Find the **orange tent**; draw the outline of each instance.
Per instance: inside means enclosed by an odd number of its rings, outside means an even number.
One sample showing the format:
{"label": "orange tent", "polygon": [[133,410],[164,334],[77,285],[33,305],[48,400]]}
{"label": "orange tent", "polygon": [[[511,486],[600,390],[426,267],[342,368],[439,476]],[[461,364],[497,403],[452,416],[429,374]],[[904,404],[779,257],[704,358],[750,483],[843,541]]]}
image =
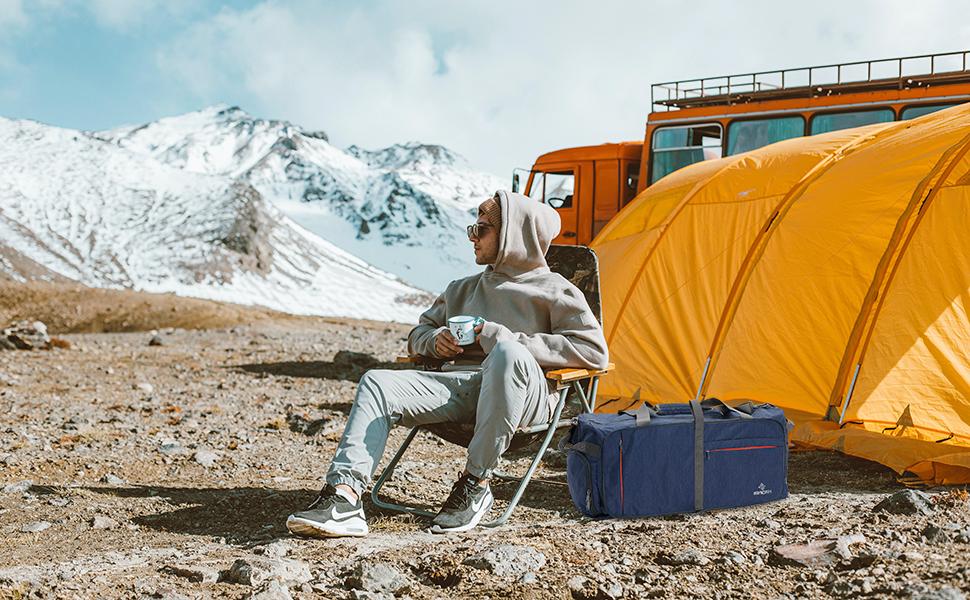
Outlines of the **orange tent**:
{"label": "orange tent", "polygon": [[839,450],[941,483],[970,482],[970,130],[969,103],[917,119],[783,141],[745,154],[699,163],[673,173],[645,190],[616,216],[591,244],[600,257],[605,328],[616,372],[601,382],[601,411],[616,411],[644,400],[657,403],[686,401],[697,394],[729,400],[751,399],[781,406],[796,423],[794,441]]}

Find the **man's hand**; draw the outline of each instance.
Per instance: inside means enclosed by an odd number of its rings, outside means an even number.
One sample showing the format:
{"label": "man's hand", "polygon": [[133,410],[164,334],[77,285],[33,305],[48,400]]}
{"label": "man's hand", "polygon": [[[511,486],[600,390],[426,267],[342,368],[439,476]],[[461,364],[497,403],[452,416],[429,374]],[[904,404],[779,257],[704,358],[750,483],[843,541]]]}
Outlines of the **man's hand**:
{"label": "man's hand", "polygon": [[435,338],[435,353],[442,358],[452,358],[463,353],[463,348],[457,342],[451,333],[449,329],[443,329]]}

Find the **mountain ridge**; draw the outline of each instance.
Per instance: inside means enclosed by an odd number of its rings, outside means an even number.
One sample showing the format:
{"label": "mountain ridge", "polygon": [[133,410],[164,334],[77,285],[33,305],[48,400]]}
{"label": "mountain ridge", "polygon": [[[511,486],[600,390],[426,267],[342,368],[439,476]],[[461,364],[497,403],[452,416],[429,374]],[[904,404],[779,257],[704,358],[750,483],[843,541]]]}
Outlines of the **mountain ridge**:
{"label": "mountain ridge", "polygon": [[200,110],[138,126],[118,128],[93,134],[132,151],[188,171],[231,176],[251,184],[293,220],[356,256],[421,288],[439,292],[451,280],[477,270],[464,235],[464,226],[474,220],[476,205],[503,185],[497,177],[472,171],[462,156],[442,146],[411,141],[372,151],[354,145],[342,150],[331,144],[325,132],[304,129],[287,121],[255,118],[236,106],[217,105]]}
{"label": "mountain ridge", "polygon": [[293,313],[411,321],[431,296],[310,233],[283,214],[252,185],[234,178],[187,171],[127,150],[99,136],[34,122],[0,118],[0,167],[7,175],[0,184],[0,270],[10,279],[73,280],[90,286],[160,292],[260,305]]}

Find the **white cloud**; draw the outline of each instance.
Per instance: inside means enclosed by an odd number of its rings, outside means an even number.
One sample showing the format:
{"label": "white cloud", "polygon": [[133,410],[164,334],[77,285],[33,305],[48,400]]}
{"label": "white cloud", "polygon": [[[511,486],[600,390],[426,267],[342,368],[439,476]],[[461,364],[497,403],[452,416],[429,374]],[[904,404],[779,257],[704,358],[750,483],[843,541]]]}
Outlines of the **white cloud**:
{"label": "white cloud", "polygon": [[17,27],[21,28],[26,26],[27,22],[27,16],[24,10],[22,0],[0,0],[0,34],[9,28]]}
{"label": "white cloud", "polygon": [[327,130],[335,142],[376,147],[407,140],[442,143],[466,155],[475,166],[505,175],[512,166],[528,166],[538,153],[559,147],[640,138],[650,106],[650,84],[656,81],[959,49],[970,39],[968,25],[949,25],[964,6],[959,2],[816,2],[811,5],[764,2],[627,3],[615,1],[449,3],[429,0],[356,4],[268,1],[247,10],[225,10],[188,30],[159,52],[159,65],[174,81],[201,99],[254,99],[250,110]]}

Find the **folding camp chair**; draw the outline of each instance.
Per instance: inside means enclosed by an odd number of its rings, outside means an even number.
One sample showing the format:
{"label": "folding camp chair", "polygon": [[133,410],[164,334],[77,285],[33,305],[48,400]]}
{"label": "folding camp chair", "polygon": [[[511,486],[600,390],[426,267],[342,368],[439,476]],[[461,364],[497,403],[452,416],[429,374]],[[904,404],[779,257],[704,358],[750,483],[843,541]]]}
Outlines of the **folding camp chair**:
{"label": "folding camp chair", "polygon": [[[574,369],[570,368],[545,371],[546,378],[555,382],[558,400],[550,420],[543,424],[518,429],[512,439],[508,450],[519,450],[541,441],[525,475],[519,479],[496,472],[494,477],[506,480],[518,480],[519,484],[513,498],[499,518],[480,524],[486,527],[497,527],[507,522],[522,496],[557,429],[571,425],[574,420],[562,417],[571,391],[578,398],[581,412],[593,412],[595,405],[599,378],[614,368],[612,363],[604,370]],[[592,311],[601,323],[598,262],[592,250],[583,246],[554,246],[547,252],[546,261],[552,271],[560,274],[577,286],[584,294]],[[379,496],[380,489],[392,476],[395,468],[419,431],[424,429],[447,441],[467,447],[474,433],[474,424],[456,423],[440,423],[414,427],[377,479],[371,493],[372,502],[378,507],[392,511],[434,517],[436,513],[383,500]],[[418,365],[431,370],[440,370],[444,361],[413,356],[399,358],[398,362]]]}

